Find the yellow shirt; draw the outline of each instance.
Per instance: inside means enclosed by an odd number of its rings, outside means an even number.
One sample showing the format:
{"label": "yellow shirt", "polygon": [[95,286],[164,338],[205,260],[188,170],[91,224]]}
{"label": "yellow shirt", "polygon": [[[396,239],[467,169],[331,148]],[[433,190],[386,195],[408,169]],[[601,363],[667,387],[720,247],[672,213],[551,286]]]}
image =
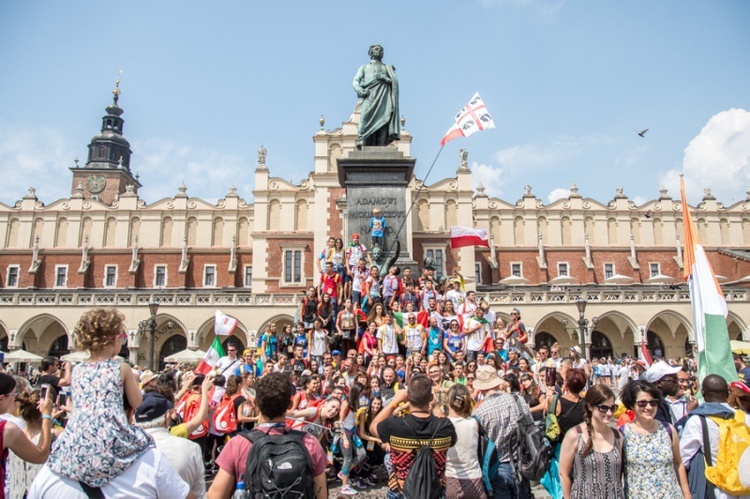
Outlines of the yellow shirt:
{"label": "yellow shirt", "polygon": [[187,427],[185,423],[182,423],[172,427],[169,429],[170,435],[182,438],[188,438]]}

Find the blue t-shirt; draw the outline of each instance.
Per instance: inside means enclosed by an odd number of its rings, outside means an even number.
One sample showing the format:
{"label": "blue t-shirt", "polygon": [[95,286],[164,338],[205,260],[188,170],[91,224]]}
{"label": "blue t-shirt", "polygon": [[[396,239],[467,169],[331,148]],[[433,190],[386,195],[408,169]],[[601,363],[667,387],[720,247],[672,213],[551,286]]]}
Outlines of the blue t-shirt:
{"label": "blue t-shirt", "polygon": [[302,333],[295,336],[294,341],[294,346],[301,345],[303,348],[303,356],[307,356],[308,342],[306,333]]}
{"label": "blue t-shirt", "polygon": [[266,342],[266,357],[269,359],[276,353],[277,349],[277,345],[278,337],[275,335],[269,335],[268,333],[264,333],[262,337],[262,342]]}
{"label": "blue t-shirt", "polygon": [[455,334],[451,332],[446,332],[445,337],[448,341],[448,347],[450,352],[454,354],[460,349],[463,337],[463,333],[459,333]]}
{"label": "blue t-shirt", "polygon": [[428,354],[432,356],[433,352],[442,350],[443,332],[438,328],[431,328],[429,332],[428,345]]}

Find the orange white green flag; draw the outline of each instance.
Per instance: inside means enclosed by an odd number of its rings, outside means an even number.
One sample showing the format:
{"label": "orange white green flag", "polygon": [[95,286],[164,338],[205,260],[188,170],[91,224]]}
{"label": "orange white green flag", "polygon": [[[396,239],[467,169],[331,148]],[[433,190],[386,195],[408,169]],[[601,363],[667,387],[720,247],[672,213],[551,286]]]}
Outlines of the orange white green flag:
{"label": "orange white green flag", "polygon": [[726,300],[699,238],[687,204],[683,177],[680,182],[684,231],[684,241],[685,247],[683,268],[685,280],[688,282],[693,313],[695,341],[698,351],[698,375],[700,382],[709,374],[721,375],[728,382],[738,379],[734,365],[726,319],[728,312]]}
{"label": "orange white green flag", "polygon": [[214,339],[212,344],[207,351],[204,357],[197,366],[194,371],[197,374],[207,374],[215,367],[221,357],[225,356],[224,350],[218,335]]}

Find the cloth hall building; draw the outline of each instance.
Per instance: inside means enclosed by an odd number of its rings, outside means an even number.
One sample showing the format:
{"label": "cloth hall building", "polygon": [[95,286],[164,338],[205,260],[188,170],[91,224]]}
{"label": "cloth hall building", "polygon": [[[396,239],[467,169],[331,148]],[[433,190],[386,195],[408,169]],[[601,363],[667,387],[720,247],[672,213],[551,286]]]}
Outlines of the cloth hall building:
{"label": "cloth hall building", "polygon": [[[41,355],[62,355],[72,350],[74,325],[84,310],[96,306],[115,306],[125,314],[130,335],[123,353],[134,363],[146,365],[151,338],[147,323],[150,301],[159,302],[153,346],[159,359],[186,348],[205,350],[212,343],[216,308],[240,321],[233,335],[242,346],[252,344],[269,323],[287,324],[295,320],[301,293],[320,278],[315,258],[331,235],[351,240],[346,218],[349,200],[339,181],[337,161],[356,149],[358,110],[338,129],[318,131],[313,137],[312,171],[298,185],[272,175],[273,165],[261,146],[254,172],[254,203],[246,203],[231,186],[216,204],[189,196],[188,185],[175,186],[175,196],[153,201],[138,198],[139,179],[130,172],[130,145],[123,134],[124,123],[116,89],[114,102],[107,107],[100,132],[90,141],[86,164],[73,166],[70,197],[57,200],[39,200],[32,187],[19,201],[0,201],[0,351],[23,349]],[[472,174],[464,152],[456,161],[455,175],[426,186],[413,176],[406,191],[406,206],[415,205],[406,222],[406,249],[414,260],[434,259],[439,277],[458,267],[471,287],[506,321],[513,306],[519,308],[536,344],[559,341],[564,348],[583,343],[594,356],[629,354],[643,341],[656,354],[674,358],[692,350],[693,332],[689,294],[682,280],[682,218],[679,201],[662,189],[656,198],[637,207],[620,189],[611,200],[599,201],[583,197],[574,185],[568,198],[545,204],[527,185],[516,202],[487,197],[481,184],[472,190]],[[731,339],[749,338],[750,301],[745,283],[750,281],[750,199],[725,207],[707,191],[699,205],[692,207],[697,228],[725,292],[729,308],[728,325]],[[483,227],[491,234],[491,248],[450,249],[450,226]],[[412,138],[406,131],[393,146],[408,157]],[[584,328],[575,301],[586,300]]]}

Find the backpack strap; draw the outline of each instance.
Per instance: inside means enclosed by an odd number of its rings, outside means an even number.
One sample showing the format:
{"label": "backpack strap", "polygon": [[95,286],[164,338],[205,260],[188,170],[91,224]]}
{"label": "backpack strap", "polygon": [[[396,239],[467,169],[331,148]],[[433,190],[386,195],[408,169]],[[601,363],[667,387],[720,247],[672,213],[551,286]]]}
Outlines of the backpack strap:
{"label": "backpack strap", "polygon": [[81,481],[77,481],[88,499],[106,499],[100,487],[94,487],[87,484]]}
{"label": "backpack strap", "polygon": [[[713,466],[712,461],[712,457],[710,443],[710,437],[708,432],[707,417],[699,415],[701,421],[703,442],[704,442],[703,449],[705,462],[707,467]],[[715,497],[715,485],[706,477],[706,497],[713,498]]]}

